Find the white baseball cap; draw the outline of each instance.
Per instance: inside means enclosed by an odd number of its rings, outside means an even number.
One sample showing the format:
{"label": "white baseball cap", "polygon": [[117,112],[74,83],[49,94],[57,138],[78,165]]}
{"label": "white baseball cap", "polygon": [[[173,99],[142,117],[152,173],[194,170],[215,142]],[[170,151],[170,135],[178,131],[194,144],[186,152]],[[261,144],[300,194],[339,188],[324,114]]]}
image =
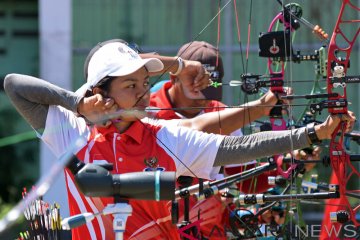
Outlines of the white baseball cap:
{"label": "white baseball cap", "polygon": [[153,58],[143,59],[132,49],[125,44],[120,42],[111,42],[100,47],[92,56],[89,62],[88,69],[87,82],[80,88],[75,92],[84,96],[87,90],[91,90],[95,86],[104,78],[107,76],[111,76],[115,77],[120,76],[125,76],[131,74],[135,72],[142,67],[145,66],[149,72],[156,72],[161,71],[164,67],[163,63],[159,59]]}

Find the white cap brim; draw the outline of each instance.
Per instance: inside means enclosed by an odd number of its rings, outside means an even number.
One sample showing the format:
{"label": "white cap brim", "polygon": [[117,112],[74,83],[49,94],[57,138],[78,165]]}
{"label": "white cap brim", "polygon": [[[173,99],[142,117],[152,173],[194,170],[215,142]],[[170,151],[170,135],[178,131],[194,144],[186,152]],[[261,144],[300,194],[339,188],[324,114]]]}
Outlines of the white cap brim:
{"label": "white cap brim", "polygon": [[[122,76],[126,76],[131,74],[135,72],[144,66],[145,66],[148,72],[158,72],[162,70],[163,70],[164,66],[162,62],[158,59],[154,58],[150,58],[146,59],[139,59],[138,61],[134,62],[133,62],[131,66],[125,69],[120,69],[116,71],[114,71],[108,74],[108,76],[114,76],[112,77]],[[92,89],[93,86],[87,82],[88,83],[83,84],[75,93],[80,96],[84,96],[87,91]]]}
{"label": "white cap brim", "polygon": [[108,74],[108,76],[126,76],[135,72],[144,66],[145,66],[148,72],[158,72],[162,70],[163,70],[164,66],[162,62],[158,59],[154,58],[149,58],[147,59],[140,59],[136,61],[132,62],[132,65],[126,68],[121,68],[123,69],[116,70]]}

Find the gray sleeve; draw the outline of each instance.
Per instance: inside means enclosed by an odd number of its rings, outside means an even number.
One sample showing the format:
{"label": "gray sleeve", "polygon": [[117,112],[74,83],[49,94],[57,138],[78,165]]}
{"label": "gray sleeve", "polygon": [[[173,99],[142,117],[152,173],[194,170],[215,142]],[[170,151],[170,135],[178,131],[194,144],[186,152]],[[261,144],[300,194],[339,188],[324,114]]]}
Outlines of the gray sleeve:
{"label": "gray sleeve", "polygon": [[220,166],[243,163],[259,158],[289,152],[294,149],[299,149],[307,147],[310,145],[305,128],[294,129],[296,130],[274,131],[263,132],[239,137],[231,136],[226,136],[220,145],[215,159],[214,166]]}
{"label": "gray sleeve", "polygon": [[5,77],[4,84],[4,88],[6,93],[18,111],[33,128],[37,130],[41,130],[45,127],[46,119],[49,105],[59,105],[74,112],[77,112],[77,106],[82,98],[74,93],[61,88],[43,80],[31,76],[16,74],[10,74]]}

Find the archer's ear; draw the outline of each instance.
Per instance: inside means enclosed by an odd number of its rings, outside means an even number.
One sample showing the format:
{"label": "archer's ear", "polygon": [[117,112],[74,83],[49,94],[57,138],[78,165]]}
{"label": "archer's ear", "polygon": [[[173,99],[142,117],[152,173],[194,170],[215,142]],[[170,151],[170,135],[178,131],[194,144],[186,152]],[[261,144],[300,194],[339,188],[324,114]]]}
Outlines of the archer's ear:
{"label": "archer's ear", "polygon": [[106,97],[106,93],[102,89],[98,87],[94,87],[92,90],[93,95],[98,94],[103,95],[101,96]]}

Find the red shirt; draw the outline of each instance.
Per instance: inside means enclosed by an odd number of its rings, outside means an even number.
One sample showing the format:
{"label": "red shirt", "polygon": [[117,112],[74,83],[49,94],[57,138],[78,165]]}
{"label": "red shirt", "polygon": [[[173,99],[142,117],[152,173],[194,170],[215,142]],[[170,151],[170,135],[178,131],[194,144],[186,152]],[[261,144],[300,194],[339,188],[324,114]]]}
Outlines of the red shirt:
{"label": "red shirt", "polygon": [[[167,82],[156,92],[151,94],[150,101],[150,106],[160,108],[159,110],[155,110],[157,118],[164,119],[178,119],[182,117],[173,110],[168,108],[173,108],[170,101],[167,96],[166,92],[170,89],[172,85],[171,82]],[[252,178],[237,184],[241,192],[248,193],[258,193],[263,192],[272,187],[271,185],[267,184],[269,176],[276,176],[276,171],[268,171],[256,177],[256,179]],[[239,166],[240,165],[236,165],[224,166],[224,173],[229,176],[230,175],[236,174],[245,170],[247,170],[256,166],[256,163]],[[226,107],[223,103],[216,101],[210,101],[208,108],[204,109],[200,114],[211,112],[218,111],[219,107]],[[230,135],[241,136],[242,134],[239,129]],[[162,111],[161,108],[167,109]],[[220,108],[221,111],[225,108]],[[256,184],[260,182],[262,184]]]}
{"label": "red shirt", "polygon": [[[222,215],[227,205],[221,201],[221,195],[217,195],[202,201],[198,201],[194,198],[190,197],[190,211],[189,215],[191,224],[199,220],[198,217],[200,214],[200,229],[203,236],[212,239],[226,239],[226,237],[222,221]],[[167,92],[172,86],[172,82],[166,82],[158,91],[151,94],[150,101],[150,107],[156,107],[160,110],[154,110],[156,118],[165,119],[179,119],[184,117],[169,108],[173,108],[170,101],[167,96]],[[227,106],[218,101],[211,100],[208,105],[199,115],[204,113],[217,111],[225,109],[223,108],[218,108]],[[183,201],[179,201],[179,224],[183,220],[184,208]],[[199,180],[195,179],[191,184],[197,184]]]}
{"label": "red shirt", "polygon": [[[155,113],[156,111],[156,118],[169,120],[170,119],[178,119],[183,118],[175,111],[168,108],[173,108],[170,101],[167,97],[167,96],[166,92],[171,88],[172,84],[171,82],[167,82],[156,92],[151,94],[150,101],[150,106],[160,108],[159,110],[154,110]],[[207,107],[203,111],[198,114],[200,114],[222,110],[225,108],[218,108],[221,107],[226,107],[226,105],[218,101],[211,100],[213,101],[210,101]],[[161,108],[166,108],[166,110],[161,110]]]}
{"label": "red shirt", "polygon": [[[80,144],[76,144],[75,152],[78,158],[86,163],[106,162],[114,164],[112,173],[118,174],[132,172],[140,172],[155,169],[160,169],[164,171],[176,171],[176,175],[190,175],[189,168],[197,175],[203,178],[211,178],[213,164],[217,150],[223,138],[217,135],[204,133],[186,128],[177,127],[178,121],[155,120],[146,118],[135,122],[123,133],[119,133],[115,127],[101,128],[87,126],[84,120],[75,116],[72,112],[60,107],[50,106],[42,139],[59,158],[78,142],[79,137],[85,140]],[[128,239],[179,239],[178,229],[171,221],[170,203],[166,201],[156,201],[128,200],[132,207],[132,215],[127,219],[124,237]],[[77,188],[71,173],[67,172],[65,177],[67,184],[70,215],[88,212],[96,213],[101,211],[109,204],[113,204],[113,198],[99,197],[85,197]],[[112,215],[99,215],[90,223],[72,230],[72,239],[80,240],[95,239],[114,239]],[[161,143],[166,141],[166,147]]]}
{"label": "red shirt", "polygon": [[[198,202],[196,199],[190,198],[190,222],[198,221],[198,214],[200,210],[200,217],[202,221],[200,224],[202,234],[206,237],[210,237],[210,239],[226,239],[224,234],[226,223],[227,218],[231,209],[221,200],[220,195],[218,195],[206,200]],[[178,119],[183,117],[170,108],[173,108],[166,92],[172,87],[172,82],[166,82],[158,91],[151,94],[150,101],[150,106],[159,108],[159,110],[155,110],[157,118],[164,119]],[[275,172],[267,172],[257,177],[257,181],[262,184],[256,184],[254,179],[250,179],[238,184],[239,190],[246,193],[256,193],[263,192],[272,186],[266,184],[268,176],[273,176]],[[232,166],[224,167],[224,172],[228,175],[232,175],[243,171],[250,168],[255,167],[255,163],[250,165],[242,166]],[[223,103],[214,100],[209,102],[208,108],[205,108],[200,114],[226,109],[218,107],[226,107]],[[183,200],[179,204],[180,223],[183,218]],[[231,135],[242,135],[240,130]],[[195,180],[192,184],[195,184],[199,181]]]}
{"label": "red shirt", "polygon": [[[151,132],[159,129],[151,127],[150,131],[146,130],[144,125],[136,121],[124,134],[118,134],[116,129],[113,125],[109,129],[103,128],[94,128],[91,132],[89,144],[91,147],[83,148],[77,155],[77,157],[91,163],[98,161],[105,161],[113,164],[114,169],[111,173],[143,172],[148,166],[146,160],[150,159],[157,159],[156,167],[162,168],[167,171],[176,171],[174,162],[169,156],[153,139]],[[127,219],[127,223],[125,235],[126,239],[130,237],[132,233],[138,232],[137,226],[141,226],[151,223],[156,224],[152,219],[162,219],[163,223],[155,227],[161,228],[161,232],[167,232],[171,236],[178,236],[176,227],[171,224],[171,218],[168,218],[170,211],[170,206],[168,201],[148,201],[130,200],[129,202],[133,208],[131,216]],[[113,203],[113,198],[88,198],[83,195],[80,195],[86,209],[92,209],[91,203],[95,205],[97,209],[103,209],[109,204]],[[99,218],[101,218],[103,222],[105,230],[105,239],[112,239],[113,234],[112,223],[112,215],[107,215],[96,218],[93,222],[93,225],[99,225]],[[79,207],[72,191],[68,191],[68,195],[70,204],[70,214],[73,215],[83,212]],[[88,232],[85,225],[72,231],[73,239],[91,239],[90,236],[84,237]],[[138,239],[145,239],[149,233],[145,229],[143,233],[136,235]],[[167,235],[160,235],[157,239],[164,239]],[[68,185],[74,183],[69,183],[69,174],[67,174],[67,181]]]}

